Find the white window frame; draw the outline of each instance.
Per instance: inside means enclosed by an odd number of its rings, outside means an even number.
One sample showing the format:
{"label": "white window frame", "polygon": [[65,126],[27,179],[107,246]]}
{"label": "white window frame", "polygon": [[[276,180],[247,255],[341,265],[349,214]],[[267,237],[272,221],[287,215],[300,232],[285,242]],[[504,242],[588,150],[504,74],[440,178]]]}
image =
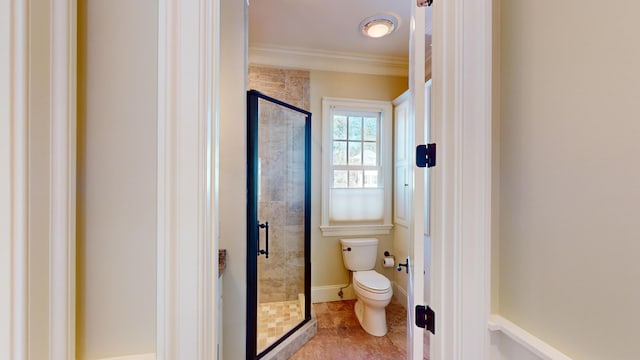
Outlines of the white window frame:
{"label": "white window frame", "polygon": [[[326,150],[322,152],[322,200],[321,229],[323,236],[355,236],[384,235],[389,234],[392,228],[392,175],[393,171],[392,154],[393,130],[392,118],[393,114],[391,102],[386,101],[351,99],[322,97],[322,147]],[[330,224],[331,192],[331,164],[333,152],[332,148],[332,114],[334,109],[341,111],[350,110],[357,111],[380,112],[379,137],[379,163],[382,173],[380,177],[384,191],[384,207],[383,222],[376,224],[365,222],[358,222],[335,224]]]}

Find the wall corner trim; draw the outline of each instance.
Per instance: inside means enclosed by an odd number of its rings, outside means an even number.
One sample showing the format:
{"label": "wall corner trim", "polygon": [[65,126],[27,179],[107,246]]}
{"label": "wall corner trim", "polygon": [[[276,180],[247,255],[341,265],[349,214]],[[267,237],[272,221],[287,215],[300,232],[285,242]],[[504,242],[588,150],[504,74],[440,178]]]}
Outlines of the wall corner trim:
{"label": "wall corner trim", "polygon": [[507,319],[499,315],[494,314],[489,317],[488,325],[488,329],[493,332],[501,332],[517,343],[541,358],[545,360],[573,360],[571,358],[555,348],[520,327]]}

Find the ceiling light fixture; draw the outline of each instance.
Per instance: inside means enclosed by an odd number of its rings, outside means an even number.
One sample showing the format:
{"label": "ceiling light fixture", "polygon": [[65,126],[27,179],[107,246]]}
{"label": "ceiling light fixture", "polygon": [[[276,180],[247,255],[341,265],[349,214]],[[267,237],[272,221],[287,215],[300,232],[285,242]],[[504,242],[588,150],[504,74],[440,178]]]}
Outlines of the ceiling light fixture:
{"label": "ceiling light fixture", "polygon": [[386,14],[379,14],[372,16],[365,19],[360,23],[360,28],[363,34],[369,37],[374,38],[378,38],[386,36],[392,33],[398,26],[398,21],[396,17],[392,15]]}

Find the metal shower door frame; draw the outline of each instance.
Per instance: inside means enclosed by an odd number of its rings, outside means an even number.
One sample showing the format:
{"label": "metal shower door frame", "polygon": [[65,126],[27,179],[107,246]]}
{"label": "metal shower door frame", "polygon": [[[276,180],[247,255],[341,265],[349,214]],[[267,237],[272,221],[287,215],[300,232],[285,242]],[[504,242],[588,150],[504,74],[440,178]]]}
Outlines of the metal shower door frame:
{"label": "metal shower door frame", "polygon": [[[252,360],[259,359],[268,353],[303,326],[311,319],[311,281],[310,236],[311,186],[311,113],[305,110],[263,94],[255,90],[248,90],[247,95],[247,245],[247,277],[246,360]],[[257,303],[258,269],[257,262],[259,250],[259,229],[257,200],[259,180],[258,176],[259,140],[259,99],[261,99],[300,113],[305,116],[305,150],[304,231],[305,285],[304,283],[305,301],[305,317],[303,321],[259,354],[257,354]]]}

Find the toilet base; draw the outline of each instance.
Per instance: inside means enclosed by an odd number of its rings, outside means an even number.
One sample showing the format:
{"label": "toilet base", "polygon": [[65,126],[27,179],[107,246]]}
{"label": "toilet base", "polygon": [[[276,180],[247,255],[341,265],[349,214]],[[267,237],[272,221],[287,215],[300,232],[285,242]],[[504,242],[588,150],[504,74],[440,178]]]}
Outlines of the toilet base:
{"label": "toilet base", "polygon": [[354,311],[357,318],[363,329],[368,333],[375,336],[382,336],[386,335],[387,331],[386,316],[385,307],[378,308],[368,307],[364,305],[363,301],[359,299],[355,302]]}

